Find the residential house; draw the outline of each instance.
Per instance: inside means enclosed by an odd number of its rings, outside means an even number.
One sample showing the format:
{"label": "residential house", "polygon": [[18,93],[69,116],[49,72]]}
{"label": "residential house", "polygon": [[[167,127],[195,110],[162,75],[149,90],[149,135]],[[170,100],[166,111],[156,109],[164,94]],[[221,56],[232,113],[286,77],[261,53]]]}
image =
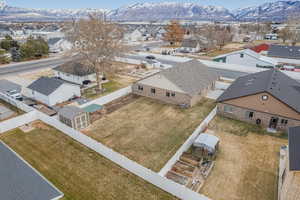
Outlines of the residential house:
{"label": "residential house", "polygon": [[160,100],[164,102],[179,105],[193,106],[204,96],[206,96],[207,92],[215,87],[215,83],[219,78],[217,74],[209,70],[208,67],[197,60],[192,60],[192,61],[181,63],[171,68],[162,71],[147,78],[141,80],[133,84],[132,88],[134,94],[145,96],[151,98]]}
{"label": "residential house", "polygon": [[278,188],[278,200],[298,200],[300,196],[300,126],[296,127],[289,128],[288,134],[289,140],[287,148],[282,148],[281,151],[279,171]]}
{"label": "residential house", "polygon": [[272,68],[279,64],[278,63],[277,60],[261,55],[249,49],[245,49],[243,50],[237,51],[226,54],[221,55],[214,58],[214,61],[219,62],[231,64],[244,65],[244,66],[253,67]]}
{"label": "residential house", "polygon": [[65,102],[74,97],[81,97],[80,86],[73,84],[68,83],[62,80],[52,77],[53,78],[46,77],[42,77],[31,83],[27,88],[27,95],[31,98],[37,101],[45,104],[49,106],[53,106],[59,103]]}
{"label": "residential house", "polygon": [[273,57],[275,59],[279,62],[286,65],[300,65],[300,46],[293,46],[275,45],[271,45],[269,49],[267,54],[269,57]]}
{"label": "residential house", "polygon": [[207,48],[207,42],[206,38],[202,38],[190,37],[189,38],[185,38],[182,42],[181,47],[180,46],[179,51],[184,52],[192,53],[196,53],[203,49]]}
{"label": "residential house", "polygon": [[218,113],[223,116],[251,123],[259,125],[267,128],[271,131],[279,130],[286,131],[289,127],[298,126],[300,125],[300,83],[297,81],[291,78],[282,72],[276,69],[273,69],[264,71],[244,76],[239,78],[217,99],[218,105]]}
{"label": "residential house", "polygon": [[73,83],[80,85],[91,82],[95,82],[96,80],[96,74],[94,68],[90,67],[79,62],[70,61],[57,67],[53,69],[56,77],[57,77],[68,82]]}
{"label": "residential house", "polygon": [[137,29],[133,31],[133,32],[125,34],[125,39],[124,37],[125,41],[133,42],[144,41],[144,37],[142,32]]}
{"label": "residential house", "polygon": [[59,110],[59,119],[60,121],[68,126],[77,130],[83,129],[89,126],[90,124],[90,118],[89,114],[82,109],[78,107],[74,106],[66,106]]}

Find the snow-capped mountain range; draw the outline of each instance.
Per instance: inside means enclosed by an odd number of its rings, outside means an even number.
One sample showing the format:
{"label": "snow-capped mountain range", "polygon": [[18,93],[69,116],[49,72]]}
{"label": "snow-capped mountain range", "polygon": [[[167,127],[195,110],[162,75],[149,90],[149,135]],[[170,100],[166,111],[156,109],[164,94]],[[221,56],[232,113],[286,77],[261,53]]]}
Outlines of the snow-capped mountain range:
{"label": "snow-capped mountain range", "polygon": [[97,9],[33,9],[13,7],[8,5],[4,0],[0,1],[0,20],[42,20],[61,20],[84,17],[91,13],[98,12],[106,12],[108,18],[113,20],[132,21],[166,20],[171,19],[207,20],[220,20],[229,21],[233,20],[240,21],[266,20],[281,21],[285,19],[290,15],[294,13],[300,13],[300,0],[290,0],[267,3],[257,6],[237,9],[235,10],[231,10],[218,6],[204,6],[199,4],[193,3],[164,2],[162,3],[138,3],[113,10]]}

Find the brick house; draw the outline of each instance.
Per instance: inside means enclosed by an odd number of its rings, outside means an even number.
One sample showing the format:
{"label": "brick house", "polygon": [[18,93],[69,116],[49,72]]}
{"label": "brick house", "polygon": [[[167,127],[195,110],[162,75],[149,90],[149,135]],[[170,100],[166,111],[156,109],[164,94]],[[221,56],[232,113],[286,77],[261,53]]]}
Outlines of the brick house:
{"label": "brick house", "polygon": [[145,96],[151,98],[160,100],[170,104],[192,106],[196,104],[204,96],[206,96],[207,92],[215,87],[215,83],[219,78],[217,74],[209,70],[207,66],[196,60],[192,60],[184,63],[179,64],[173,67],[160,72],[149,77],[141,80],[135,83],[132,87],[133,93],[138,95]]}
{"label": "brick house", "polygon": [[300,193],[300,127],[291,127],[288,132],[288,144],[287,148],[281,148],[280,155],[279,169],[278,188],[278,200],[294,200],[299,199]]}
{"label": "brick house", "polygon": [[261,125],[271,130],[280,130],[287,131],[288,127],[300,126],[300,83],[276,69],[269,70],[244,76],[237,79],[218,99],[218,112],[219,114],[227,117],[244,121],[255,124]]}

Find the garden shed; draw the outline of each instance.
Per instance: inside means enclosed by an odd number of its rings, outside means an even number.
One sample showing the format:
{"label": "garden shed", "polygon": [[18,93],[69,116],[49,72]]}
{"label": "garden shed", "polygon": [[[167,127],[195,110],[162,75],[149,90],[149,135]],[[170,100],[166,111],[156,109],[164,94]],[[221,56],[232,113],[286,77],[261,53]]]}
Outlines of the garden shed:
{"label": "garden shed", "polygon": [[210,158],[214,158],[216,153],[218,149],[219,142],[219,138],[215,136],[210,134],[209,134],[204,133],[200,134],[194,142],[193,145],[193,154],[198,157]]}

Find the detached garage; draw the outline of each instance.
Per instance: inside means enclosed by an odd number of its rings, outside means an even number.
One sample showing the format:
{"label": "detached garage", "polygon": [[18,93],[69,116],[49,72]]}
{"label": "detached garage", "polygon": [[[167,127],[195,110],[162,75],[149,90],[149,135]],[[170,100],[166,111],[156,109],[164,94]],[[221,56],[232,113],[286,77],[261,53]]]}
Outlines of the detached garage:
{"label": "detached garage", "polygon": [[53,106],[59,103],[65,102],[74,97],[80,97],[81,95],[80,86],[73,84],[71,84],[56,78],[42,77],[41,77],[28,86],[27,88],[29,91],[27,92],[29,96],[37,101],[45,104],[49,106]]}

